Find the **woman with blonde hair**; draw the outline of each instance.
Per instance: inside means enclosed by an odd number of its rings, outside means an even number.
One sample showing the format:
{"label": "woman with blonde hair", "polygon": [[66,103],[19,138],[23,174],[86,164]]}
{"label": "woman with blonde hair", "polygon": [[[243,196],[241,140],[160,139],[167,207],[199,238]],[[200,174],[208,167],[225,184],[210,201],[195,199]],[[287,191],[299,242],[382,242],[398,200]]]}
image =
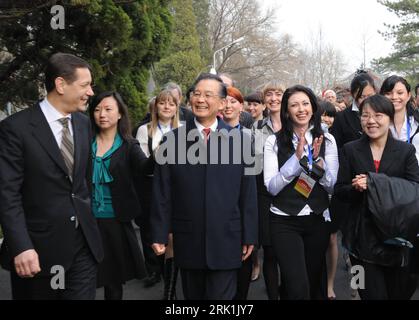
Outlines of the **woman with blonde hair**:
{"label": "woman with blonde hair", "polygon": [[[264,185],[263,172],[256,177],[258,198],[259,224],[259,245],[262,246],[264,252],[263,259],[263,273],[268,296],[269,300],[278,300],[279,294],[278,287],[279,279],[279,275],[277,263],[271,242],[270,231],[269,210],[272,199],[272,197]],[[268,117],[255,122],[252,129],[255,136],[255,152],[259,163],[263,166],[264,148],[265,142],[269,136],[274,134],[282,128],[280,115],[282,98],[285,88],[279,81],[275,80],[266,84],[262,92],[262,100],[269,112]]]}
{"label": "woman with blonde hair", "polygon": [[[156,97],[151,113],[151,121],[139,128],[136,137],[143,151],[147,157],[152,156],[162,140],[163,135],[180,126],[179,117],[179,100],[172,90],[162,90]],[[176,299],[176,282],[178,273],[178,269],[173,262],[173,243],[171,235],[169,235],[168,247],[166,249],[163,271],[164,277],[164,300],[171,300]],[[146,229],[148,229],[151,200],[152,181],[153,177],[151,175],[146,178],[147,183],[143,186],[146,191],[143,202],[144,202],[143,208],[145,213],[143,223],[147,224]],[[151,245],[149,236],[146,244]]]}

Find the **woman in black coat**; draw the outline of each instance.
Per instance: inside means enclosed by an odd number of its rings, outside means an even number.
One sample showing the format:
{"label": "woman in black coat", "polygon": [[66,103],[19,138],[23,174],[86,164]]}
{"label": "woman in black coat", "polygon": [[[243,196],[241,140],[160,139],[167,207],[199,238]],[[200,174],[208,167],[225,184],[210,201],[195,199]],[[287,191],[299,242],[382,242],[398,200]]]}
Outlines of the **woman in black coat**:
{"label": "woman in black coat", "polygon": [[361,139],[347,144],[343,147],[340,163],[338,178],[335,188],[335,195],[341,200],[351,204],[347,219],[342,226],[343,244],[349,252],[351,260],[353,266],[362,266],[365,273],[365,289],[358,290],[360,297],[365,300],[409,299],[415,290],[415,282],[411,281],[408,266],[409,249],[406,247],[386,244],[372,218],[371,213],[368,208],[367,196],[368,184],[368,172],[384,173],[389,177],[397,177],[412,181],[419,182],[419,167],[415,155],[415,148],[407,143],[395,140],[389,132],[390,125],[394,118],[394,107],[390,100],[382,96],[376,95],[365,100],[360,106],[362,130],[366,133]]}
{"label": "woman in black coat", "polygon": [[149,161],[142,151],[138,142],[131,136],[127,108],[119,94],[115,92],[105,92],[95,97],[89,112],[95,134],[92,144],[92,156],[93,160],[92,171],[92,210],[97,220],[103,243],[105,255],[103,261],[99,264],[98,271],[97,287],[104,286],[105,300],[121,300],[123,295],[122,284],[126,281],[136,278],[141,280],[146,274],[143,256],[131,221],[141,213],[139,201],[134,184],[144,171],[152,171],[153,162]]}

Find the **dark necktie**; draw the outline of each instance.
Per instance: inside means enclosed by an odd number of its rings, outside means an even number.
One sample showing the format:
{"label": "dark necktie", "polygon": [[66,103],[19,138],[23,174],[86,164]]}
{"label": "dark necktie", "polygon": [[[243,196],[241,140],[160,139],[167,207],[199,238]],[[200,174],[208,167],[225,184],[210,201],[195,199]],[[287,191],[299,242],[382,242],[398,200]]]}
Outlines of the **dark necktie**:
{"label": "dark necktie", "polygon": [[210,132],[211,134],[211,129],[209,128],[204,128],[202,131],[204,135],[204,139],[206,144],[207,144],[209,138]]}
{"label": "dark necktie", "polygon": [[71,135],[69,128],[69,118],[65,117],[60,119],[59,120],[63,127],[62,132],[62,139],[60,149],[65,163],[67,167],[70,179],[72,179],[73,175],[74,157],[74,147],[73,138]]}

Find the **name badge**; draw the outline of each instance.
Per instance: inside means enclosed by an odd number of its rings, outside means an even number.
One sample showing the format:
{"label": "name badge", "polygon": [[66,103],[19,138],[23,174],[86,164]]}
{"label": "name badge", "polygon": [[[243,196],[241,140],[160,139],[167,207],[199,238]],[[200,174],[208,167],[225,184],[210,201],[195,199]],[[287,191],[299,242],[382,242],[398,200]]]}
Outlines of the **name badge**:
{"label": "name badge", "polygon": [[316,181],[306,174],[307,173],[302,172],[294,188],[295,190],[304,196],[304,197],[309,198],[310,195],[316,183]]}

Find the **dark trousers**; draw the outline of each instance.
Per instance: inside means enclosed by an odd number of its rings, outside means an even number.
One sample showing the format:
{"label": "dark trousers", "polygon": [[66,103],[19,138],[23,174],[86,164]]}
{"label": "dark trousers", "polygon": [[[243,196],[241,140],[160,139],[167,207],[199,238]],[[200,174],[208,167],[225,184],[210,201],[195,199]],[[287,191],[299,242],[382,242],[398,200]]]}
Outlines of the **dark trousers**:
{"label": "dark trousers", "polygon": [[56,283],[53,278],[55,274],[43,277],[39,276],[32,278],[21,278],[13,271],[11,271],[12,299],[17,300],[94,300],[96,295],[96,286],[97,264],[87,244],[80,227],[79,226],[76,238],[75,245],[77,250],[72,263],[69,269],[65,271],[64,289],[52,289],[51,280]]}
{"label": "dark trousers", "polygon": [[280,297],[292,300],[326,299],[327,293],[321,291],[327,286],[321,286],[322,276],[322,272],[325,262],[325,254],[328,246],[330,233],[327,224],[322,216],[313,215],[297,217],[289,216],[282,216],[271,214],[271,236],[272,244],[281,272],[281,290],[285,293]]}
{"label": "dark trousers", "polygon": [[416,282],[410,273],[409,266],[405,267],[389,267],[365,262],[350,256],[351,262],[353,266],[363,266],[365,273],[365,289],[358,289],[358,292],[362,300],[409,300],[415,291],[416,287]]}
{"label": "dark trousers", "polygon": [[220,270],[215,271],[211,270],[193,270],[181,269],[182,286],[185,300],[232,300],[236,294],[237,284],[237,269],[231,270]]}

